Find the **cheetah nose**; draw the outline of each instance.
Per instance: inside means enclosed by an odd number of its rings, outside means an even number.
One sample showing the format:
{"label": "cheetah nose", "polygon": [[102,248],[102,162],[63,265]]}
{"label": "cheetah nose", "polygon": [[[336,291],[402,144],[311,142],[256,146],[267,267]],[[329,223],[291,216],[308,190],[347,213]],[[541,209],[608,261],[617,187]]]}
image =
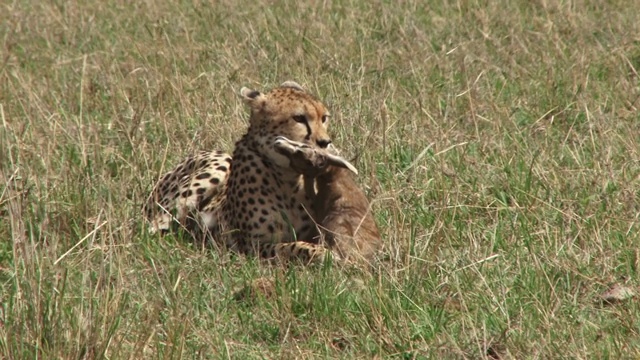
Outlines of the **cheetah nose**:
{"label": "cheetah nose", "polygon": [[319,147],[323,148],[327,148],[332,141],[328,138],[324,138],[326,139],[317,139],[316,142],[317,143]]}

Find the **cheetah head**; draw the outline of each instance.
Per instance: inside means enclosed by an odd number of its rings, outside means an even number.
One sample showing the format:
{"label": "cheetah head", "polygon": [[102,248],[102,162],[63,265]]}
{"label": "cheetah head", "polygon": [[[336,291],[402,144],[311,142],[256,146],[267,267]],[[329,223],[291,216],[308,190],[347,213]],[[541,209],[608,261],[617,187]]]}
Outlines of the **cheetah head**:
{"label": "cheetah head", "polygon": [[241,97],[250,109],[250,127],[248,133],[259,147],[258,151],[268,157],[276,164],[283,167],[290,167],[290,159],[274,149],[274,142],[278,136],[282,136],[293,141],[300,142],[315,148],[327,148],[331,142],[327,129],[329,113],[324,104],[307,92],[298,84],[292,81],[288,81],[266,93],[246,88],[240,90]]}

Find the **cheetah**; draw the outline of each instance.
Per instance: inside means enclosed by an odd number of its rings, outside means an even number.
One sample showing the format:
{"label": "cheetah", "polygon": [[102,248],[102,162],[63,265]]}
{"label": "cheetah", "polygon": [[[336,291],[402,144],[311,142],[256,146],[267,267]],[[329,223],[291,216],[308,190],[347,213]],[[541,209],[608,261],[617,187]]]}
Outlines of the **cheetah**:
{"label": "cheetah", "polygon": [[246,88],[240,89],[240,96],[250,111],[249,126],[245,134],[236,142],[232,157],[222,152],[202,152],[186,159],[175,168],[162,176],[155,186],[143,208],[144,215],[149,222],[151,232],[169,230],[174,222],[171,214],[175,212],[175,217],[179,224],[192,229],[189,220],[195,220],[216,243],[224,244],[230,250],[249,255],[256,255],[262,258],[297,259],[308,262],[323,258],[328,250],[319,242],[320,234],[313,220],[312,198],[305,192],[303,175],[290,167],[290,158],[275,150],[274,142],[279,135],[314,148],[327,148],[331,142],[327,129],[330,114],[323,103],[307,92],[298,83],[288,81],[266,93]]}
{"label": "cheetah", "polygon": [[305,175],[305,190],[308,196],[314,199],[312,209],[320,226],[323,230],[324,240],[328,247],[336,250],[339,257],[345,261],[370,261],[381,247],[382,243],[379,231],[370,210],[370,206],[365,194],[358,186],[350,172],[358,174],[354,167],[341,157],[330,154],[324,149],[318,150],[304,144],[289,140],[283,137],[278,137],[274,145],[277,151],[289,157],[291,162],[290,166]]}

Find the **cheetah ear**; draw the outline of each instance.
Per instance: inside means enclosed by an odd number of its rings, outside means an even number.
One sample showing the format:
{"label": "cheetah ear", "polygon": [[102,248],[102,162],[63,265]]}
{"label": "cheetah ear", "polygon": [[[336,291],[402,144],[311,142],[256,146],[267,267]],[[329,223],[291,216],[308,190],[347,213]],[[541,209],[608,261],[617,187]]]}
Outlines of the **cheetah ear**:
{"label": "cheetah ear", "polygon": [[239,93],[245,103],[250,104],[254,103],[258,100],[264,97],[264,96],[260,91],[251,89],[244,87],[242,87]]}
{"label": "cheetah ear", "polygon": [[288,81],[283,82],[280,86],[280,87],[285,88],[290,88],[303,92],[305,92],[304,88],[300,85],[297,82],[288,80]]}
{"label": "cheetah ear", "polygon": [[327,160],[329,164],[334,166],[341,167],[347,169],[351,171],[355,174],[357,175],[358,174],[358,170],[350,162],[343,158],[339,156],[327,153]]}

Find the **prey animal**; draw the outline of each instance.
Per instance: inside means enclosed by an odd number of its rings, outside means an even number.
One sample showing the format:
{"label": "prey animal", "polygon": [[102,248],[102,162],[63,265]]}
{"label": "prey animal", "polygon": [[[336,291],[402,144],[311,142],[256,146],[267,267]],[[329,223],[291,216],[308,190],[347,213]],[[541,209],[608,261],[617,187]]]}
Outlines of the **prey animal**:
{"label": "prey animal", "polygon": [[320,227],[324,243],[341,258],[348,261],[371,260],[382,245],[382,241],[378,228],[371,212],[370,204],[366,196],[355,180],[352,173],[358,173],[354,166],[341,157],[330,153],[327,149],[319,149],[306,144],[290,140],[285,137],[277,137],[274,143],[275,150],[289,159],[291,168],[304,175],[305,191],[308,197],[312,199],[312,211],[315,215],[315,219]]}

